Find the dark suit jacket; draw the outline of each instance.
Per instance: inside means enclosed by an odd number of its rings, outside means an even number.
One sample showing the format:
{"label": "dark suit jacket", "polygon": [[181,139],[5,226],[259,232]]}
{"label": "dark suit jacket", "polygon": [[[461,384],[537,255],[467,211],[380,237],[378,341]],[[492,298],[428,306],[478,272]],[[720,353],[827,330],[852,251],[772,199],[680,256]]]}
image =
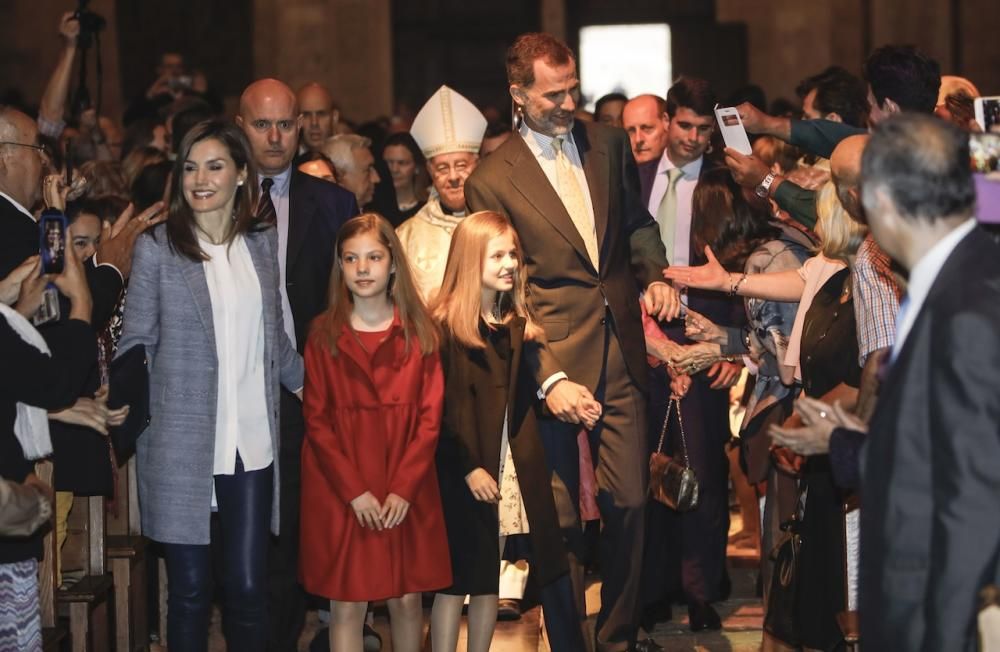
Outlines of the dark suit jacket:
{"label": "dark suit jacket", "polygon": [[326,308],[329,277],[335,257],[335,241],[337,232],[344,222],[358,214],[358,208],[354,194],[338,185],[303,173],[296,169],[292,171],[289,193],[289,225],[286,261],[286,290],[293,315],[297,347],[300,353],[304,350],[310,322]]}
{"label": "dark suit jacket", "polygon": [[[718,292],[690,289],[688,293],[688,306],[705,316],[716,324],[726,327],[741,327],[747,322],[742,300]],[[660,159],[639,164],[639,175],[643,205],[648,206]],[[684,321],[679,319],[662,326],[662,330],[674,341],[684,344],[691,342],[684,334]],[[706,260],[703,252],[694,248],[694,220],[692,220],[691,237],[689,244],[689,260],[691,265],[703,264]],[[718,168],[723,164],[704,157],[700,176]]]}
{"label": "dark suit jacket", "polygon": [[609,311],[631,376],[640,388],[646,387],[645,351],[638,300],[639,289],[662,278],[662,270],[667,264],[657,226],[641,201],[637,171],[625,131],[577,121],[572,134],[580,153],[594,209],[601,269],[595,269],[586,252],[584,243],[562,202],[523,139],[516,134],[481,163],[465,183],[466,200],[471,211],[494,210],[509,217],[517,231],[523,248],[532,301],[554,356],[542,355],[536,377],[541,380],[562,369],[573,380],[594,390],[604,365],[603,340]]}
{"label": "dark suit jacket", "polygon": [[1000,328],[1000,248],[978,227],[961,241],[944,264],[885,382],[863,452],[861,530],[860,611],[865,649],[928,652],[976,649],[977,592],[987,584],[996,583],[1000,533]]}

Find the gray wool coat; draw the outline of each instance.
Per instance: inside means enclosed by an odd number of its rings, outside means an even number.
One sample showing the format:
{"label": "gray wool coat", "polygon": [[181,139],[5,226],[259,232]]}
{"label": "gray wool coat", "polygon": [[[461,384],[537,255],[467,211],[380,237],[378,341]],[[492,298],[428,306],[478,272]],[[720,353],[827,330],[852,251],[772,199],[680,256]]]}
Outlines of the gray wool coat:
{"label": "gray wool coat", "polygon": [[[124,313],[123,332],[117,350],[122,353],[137,344],[145,345],[149,364],[151,424],[137,442],[137,472],[143,534],[157,541],[181,544],[208,544],[213,477],[218,381],[216,346],[211,302],[203,264],[171,251],[163,224],[137,239]],[[303,362],[284,331],[280,297],[276,229],[263,231],[244,235],[261,286],[265,340],[265,388],[274,461],[274,484],[271,529],[277,535],[279,527],[279,383],[292,391],[303,387]]]}

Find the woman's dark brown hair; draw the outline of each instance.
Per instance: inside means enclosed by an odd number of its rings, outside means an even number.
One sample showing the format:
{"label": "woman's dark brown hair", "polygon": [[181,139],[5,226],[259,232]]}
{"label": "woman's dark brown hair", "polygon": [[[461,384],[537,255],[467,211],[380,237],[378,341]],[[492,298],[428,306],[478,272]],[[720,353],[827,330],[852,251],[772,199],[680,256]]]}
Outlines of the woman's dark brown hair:
{"label": "woman's dark brown hair", "polygon": [[729,271],[743,271],[747,257],[764,242],[778,238],[781,231],[769,221],[768,208],[754,195],[752,200],[735,181],[727,168],[720,168],[703,173],[696,186],[692,201],[692,237],[696,256],[700,259],[705,246],[710,246],[721,264]]}
{"label": "woman's dark brown hair", "polygon": [[239,235],[255,229],[258,225],[254,212],[257,200],[256,168],[250,153],[250,146],[242,130],[232,123],[214,119],[200,122],[190,130],[182,141],[173,167],[170,184],[168,215],[166,222],[166,231],[168,243],[172,250],[195,261],[201,261],[209,259],[198,243],[194,214],[184,197],[183,188],[184,166],[194,145],[199,142],[214,139],[223,144],[234,162],[237,170],[246,170],[248,180],[236,188],[233,207],[233,221],[225,241],[228,245]]}

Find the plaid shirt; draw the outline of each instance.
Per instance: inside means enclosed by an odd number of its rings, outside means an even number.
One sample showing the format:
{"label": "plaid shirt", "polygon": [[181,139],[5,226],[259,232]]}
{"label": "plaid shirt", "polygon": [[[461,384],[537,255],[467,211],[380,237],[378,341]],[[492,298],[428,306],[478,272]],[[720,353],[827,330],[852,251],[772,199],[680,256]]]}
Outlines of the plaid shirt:
{"label": "plaid shirt", "polygon": [[854,304],[859,350],[859,365],[863,367],[869,354],[879,349],[892,347],[895,339],[896,327],[896,317],[899,310],[900,290],[891,272],[889,258],[878,246],[869,234],[859,248],[853,270],[854,294]]}

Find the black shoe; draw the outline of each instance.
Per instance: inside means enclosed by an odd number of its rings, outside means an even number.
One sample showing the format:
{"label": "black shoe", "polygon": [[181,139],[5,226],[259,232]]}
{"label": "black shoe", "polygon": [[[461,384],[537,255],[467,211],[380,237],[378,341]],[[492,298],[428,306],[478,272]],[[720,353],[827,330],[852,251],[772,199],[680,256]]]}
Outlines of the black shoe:
{"label": "black shoe", "polygon": [[670,599],[666,599],[646,606],[643,611],[640,620],[640,626],[647,632],[652,631],[658,623],[669,622],[672,618]]}
{"label": "black shoe", "polygon": [[722,625],[720,617],[713,607],[707,603],[692,603],[688,605],[689,625],[690,630],[694,632],[708,629],[713,630],[717,630],[721,629]]}
{"label": "black shoe", "polygon": [[642,640],[638,640],[629,648],[629,652],[661,652],[665,649],[657,643],[652,638],[648,637]]}
{"label": "black shoe", "polygon": [[498,602],[498,610],[497,617],[498,621],[515,621],[520,620],[522,614],[519,600],[511,599],[500,599]]}

